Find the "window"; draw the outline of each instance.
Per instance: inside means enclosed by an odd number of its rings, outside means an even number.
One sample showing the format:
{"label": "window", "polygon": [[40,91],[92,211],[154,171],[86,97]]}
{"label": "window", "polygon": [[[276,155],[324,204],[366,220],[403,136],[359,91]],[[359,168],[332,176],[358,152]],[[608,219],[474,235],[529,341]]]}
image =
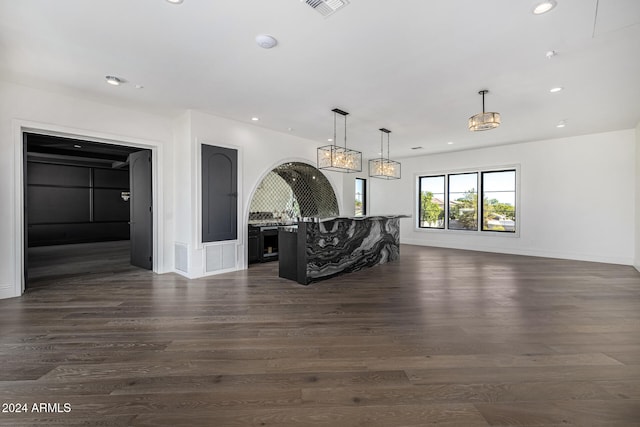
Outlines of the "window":
{"label": "window", "polygon": [[464,173],[460,174],[447,175],[449,179],[448,192],[448,205],[449,209],[448,224],[448,229],[465,230],[472,230],[476,231],[478,228],[478,204],[477,199],[478,173]]}
{"label": "window", "polygon": [[355,216],[363,216],[367,214],[366,203],[366,179],[360,178],[355,178]]}
{"label": "window", "polygon": [[482,231],[515,232],[516,208],[515,200],[516,190],[516,177],[515,170],[482,172],[482,198],[483,202],[482,209]]}
{"label": "window", "polygon": [[[492,232],[516,233],[516,186],[517,172],[515,168],[504,170],[487,170],[467,171],[458,173],[442,174],[418,177],[418,228]],[[482,204],[478,202],[481,195]]]}
{"label": "window", "polygon": [[445,207],[444,209],[445,191],[445,175],[438,176],[420,177],[419,184],[419,226],[423,228],[435,228],[444,229]]}

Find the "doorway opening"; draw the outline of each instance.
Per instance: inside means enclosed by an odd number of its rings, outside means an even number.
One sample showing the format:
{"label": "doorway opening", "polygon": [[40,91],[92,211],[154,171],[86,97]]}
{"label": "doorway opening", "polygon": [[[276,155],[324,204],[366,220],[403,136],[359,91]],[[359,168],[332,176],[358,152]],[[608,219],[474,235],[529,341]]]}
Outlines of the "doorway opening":
{"label": "doorway opening", "polygon": [[24,281],[26,290],[68,278],[132,270],[138,267],[151,270],[153,263],[152,257],[153,247],[151,150],[134,147],[26,132],[23,134],[24,208]]}

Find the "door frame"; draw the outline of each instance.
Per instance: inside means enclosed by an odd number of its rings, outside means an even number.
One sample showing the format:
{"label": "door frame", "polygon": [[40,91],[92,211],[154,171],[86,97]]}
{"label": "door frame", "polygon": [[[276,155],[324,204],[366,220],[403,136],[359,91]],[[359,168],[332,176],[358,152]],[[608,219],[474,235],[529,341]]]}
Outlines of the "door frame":
{"label": "door frame", "polygon": [[164,260],[162,248],[164,243],[163,204],[162,184],[163,169],[162,144],[156,141],[125,137],[101,132],[97,132],[42,123],[14,119],[12,124],[14,141],[14,180],[15,184],[14,191],[15,212],[13,220],[14,226],[14,289],[13,296],[21,296],[25,290],[25,234],[26,228],[24,207],[25,165],[24,142],[24,133],[33,133],[94,142],[99,142],[152,150],[152,186],[153,216],[152,229],[153,241],[153,262],[152,271],[156,273],[164,272]]}

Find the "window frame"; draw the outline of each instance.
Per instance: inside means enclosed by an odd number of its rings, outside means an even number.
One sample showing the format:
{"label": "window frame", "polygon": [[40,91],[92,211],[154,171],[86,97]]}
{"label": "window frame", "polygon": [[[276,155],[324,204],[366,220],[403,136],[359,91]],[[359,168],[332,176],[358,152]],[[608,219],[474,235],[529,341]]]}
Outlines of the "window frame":
{"label": "window frame", "polygon": [[[456,170],[439,170],[420,172],[414,174],[414,211],[415,213],[414,230],[419,232],[453,234],[458,234],[482,236],[514,237],[519,238],[522,225],[520,218],[521,203],[520,178],[520,164],[510,164],[501,166],[475,167]],[[483,230],[484,202],[482,198],[484,194],[482,178],[482,173],[499,172],[506,172],[511,171],[515,172],[515,195],[514,199],[515,213],[515,225],[513,231],[489,230]],[[469,229],[449,229],[449,175],[458,175],[466,173],[477,173],[477,186],[476,190],[477,198],[477,230]],[[420,216],[421,210],[421,178],[437,177],[440,176],[445,176],[445,198],[444,202],[445,228],[425,227],[421,226]]]}
{"label": "window frame", "polygon": [[[356,214],[355,211],[355,203],[358,199],[357,198],[357,191],[354,195],[354,216],[366,216],[367,214],[367,179],[365,178],[356,177],[354,183],[355,185],[358,181],[362,181],[362,214],[360,215]],[[356,187],[356,185],[353,186]]]}
{"label": "window frame", "polygon": [[[480,214],[479,219],[480,231],[494,233],[510,233],[508,234],[516,233],[519,228],[518,214],[519,210],[518,195],[518,190],[517,185],[518,181],[517,176],[518,174],[516,169],[510,168],[512,169],[492,170],[486,170],[480,172],[479,180],[481,188],[481,198],[482,202],[479,207]],[[499,173],[502,172],[514,172],[514,187],[513,191],[514,195],[514,231],[484,229],[484,222],[483,220],[485,211],[484,195],[485,191],[484,186],[484,174]]]}
{"label": "window frame", "polygon": [[[447,210],[446,221],[446,230],[453,230],[467,232],[476,232],[480,229],[478,225],[479,213],[478,199],[479,189],[479,172],[475,171],[470,171],[468,172],[450,173],[446,175],[447,185],[447,191],[445,194]],[[451,186],[450,182],[452,176],[460,176],[463,175],[475,175],[475,188],[474,188],[476,196],[475,208],[476,222],[475,220],[476,228],[450,228],[451,217],[450,212],[451,201],[450,197],[451,193]]]}
{"label": "window frame", "polygon": [[[446,174],[433,174],[435,175],[421,176],[418,179],[418,189],[417,218],[418,216],[417,226],[421,229],[444,230],[446,229],[447,218],[448,212],[448,207],[445,201],[447,192],[447,178]],[[421,208],[422,186],[422,178],[440,178],[440,176],[443,180],[443,193],[442,191],[443,199],[443,208],[444,214],[442,227],[429,227],[421,226]]]}

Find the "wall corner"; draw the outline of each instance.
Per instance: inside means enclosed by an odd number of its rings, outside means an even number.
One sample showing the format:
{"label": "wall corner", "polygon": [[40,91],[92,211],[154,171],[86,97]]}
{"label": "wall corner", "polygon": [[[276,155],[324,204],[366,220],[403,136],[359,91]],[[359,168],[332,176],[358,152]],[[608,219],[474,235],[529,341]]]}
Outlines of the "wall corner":
{"label": "wall corner", "polygon": [[635,187],[634,196],[635,200],[634,225],[634,267],[640,272],[640,120],[635,128]]}

